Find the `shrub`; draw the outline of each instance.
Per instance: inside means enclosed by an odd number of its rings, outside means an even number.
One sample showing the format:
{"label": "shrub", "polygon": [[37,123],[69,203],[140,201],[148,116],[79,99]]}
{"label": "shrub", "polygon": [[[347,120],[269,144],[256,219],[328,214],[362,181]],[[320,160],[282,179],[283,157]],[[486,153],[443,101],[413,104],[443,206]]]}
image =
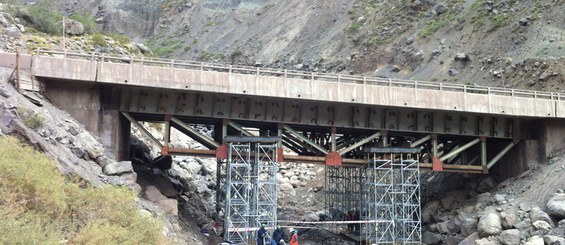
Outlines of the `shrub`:
{"label": "shrub", "polygon": [[161,244],[166,242],[161,234],[162,226],[159,222],[151,218],[144,218],[137,210],[134,203],[135,195],[127,189],[110,186],[94,187],[78,183],[77,178],[66,178],[60,174],[53,161],[46,156],[22,144],[15,137],[0,137],[0,159],[0,169],[0,216],[0,244],[60,244],[64,243],[77,244]]}
{"label": "shrub", "polygon": [[90,34],[95,33],[96,29],[96,24],[93,16],[86,14],[84,15],[75,13],[75,14],[70,15],[69,18],[77,21],[83,24],[84,28],[86,34]]}
{"label": "shrub", "polygon": [[52,35],[62,35],[62,25],[63,15],[59,13],[51,2],[44,0],[27,8],[27,14],[19,13],[23,16],[19,16],[30,22],[37,30]]}
{"label": "shrub", "polygon": [[348,33],[353,34],[357,33],[360,29],[362,26],[362,24],[358,22],[353,22],[355,23],[352,23],[350,27],[348,29]]}
{"label": "shrub", "polygon": [[97,34],[93,34],[91,37],[92,40],[94,45],[96,46],[105,47],[107,46],[107,44],[105,40],[103,35],[99,33],[95,33]]}
{"label": "shrub", "polygon": [[121,34],[111,33],[106,33],[105,32],[106,36],[110,36],[113,40],[122,45],[127,45],[131,43],[131,40],[129,36]]}
{"label": "shrub", "polygon": [[167,39],[163,41],[151,41],[145,44],[153,51],[154,56],[161,57],[165,57],[169,56],[176,50],[182,48],[182,42],[180,41],[175,40],[171,39]]}
{"label": "shrub", "polygon": [[29,128],[35,129],[43,126],[45,121],[45,118],[41,115],[37,113],[32,110],[22,107],[19,107],[17,111],[20,116],[23,120],[24,124]]}

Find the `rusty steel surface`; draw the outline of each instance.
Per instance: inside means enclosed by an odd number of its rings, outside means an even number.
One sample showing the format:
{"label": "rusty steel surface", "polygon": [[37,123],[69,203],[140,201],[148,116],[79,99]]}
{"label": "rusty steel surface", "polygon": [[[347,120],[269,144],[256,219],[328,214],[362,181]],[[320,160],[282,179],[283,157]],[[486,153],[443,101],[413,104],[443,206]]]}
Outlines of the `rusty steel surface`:
{"label": "rusty steel surface", "polygon": [[[550,117],[565,118],[565,94],[557,93],[461,85],[355,76],[309,73],[294,71],[200,63],[196,62],[153,59],[137,59],[129,57],[115,57],[97,54],[80,54],[52,51],[38,51],[39,55],[33,56],[33,68],[35,76],[49,78],[88,81],[119,85],[137,86],[186,91],[193,91],[278,98],[293,101],[312,100],[316,101],[335,102],[344,105],[356,104],[421,109],[450,112],[532,117]],[[289,102],[285,107],[272,105],[274,114],[280,111],[309,111],[313,115],[328,108],[318,107],[295,108]],[[251,100],[247,106],[251,107],[252,118],[256,111],[260,114],[267,112],[253,109],[256,104],[263,109],[263,104]],[[319,118],[295,118],[296,122],[316,124]],[[351,117],[365,117],[366,111],[361,111]],[[416,114],[397,115],[404,116],[417,118]],[[228,99],[216,103],[231,103]],[[276,121],[279,115],[270,115]],[[335,108],[338,114],[340,108]],[[404,124],[400,127],[410,127]]]}

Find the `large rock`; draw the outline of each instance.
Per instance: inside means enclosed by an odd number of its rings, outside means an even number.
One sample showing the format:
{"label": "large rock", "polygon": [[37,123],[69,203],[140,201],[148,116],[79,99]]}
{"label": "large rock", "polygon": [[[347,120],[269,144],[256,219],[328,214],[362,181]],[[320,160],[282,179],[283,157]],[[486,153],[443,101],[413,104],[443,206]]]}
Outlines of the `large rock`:
{"label": "large rock", "polygon": [[4,35],[15,38],[19,38],[21,35],[21,33],[19,29],[15,26],[12,26],[5,28],[3,32]]}
{"label": "large rock", "polygon": [[539,220],[536,221],[532,223],[532,224],[535,229],[538,230],[542,231],[547,232],[551,229],[551,225],[545,221]]}
{"label": "large rock", "polygon": [[304,216],[304,220],[307,221],[313,222],[318,221],[320,220],[319,216],[315,213],[309,213]]}
{"label": "large rock", "polygon": [[546,222],[552,226],[554,226],[553,222],[548,214],[543,211],[538,207],[535,207],[530,210],[530,216],[531,222],[535,222],[536,221],[541,220]]}
{"label": "large rock", "polygon": [[440,243],[442,240],[442,236],[439,234],[427,231],[422,234],[422,242],[426,244],[431,245],[440,244]]}
{"label": "large rock", "polygon": [[468,236],[477,231],[478,219],[475,217],[471,215],[463,213],[458,214],[458,220],[460,220],[461,226],[461,234],[464,236]]}
{"label": "large rock", "polygon": [[279,189],[284,192],[293,190],[294,189],[293,185],[287,182],[285,183],[283,183],[279,185]]}
{"label": "large rock", "polygon": [[192,159],[191,159],[187,162],[183,162],[179,163],[179,166],[184,169],[188,171],[190,174],[195,175],[199,173],[201,171],[202,167],[199,163]]}
{"label": "large rock", "polygon": [[422,222],[425,223],[430,223],[433,215],[436,212],[440,205],[440,202],[436,200],[435,200],[428,203],[427,203],[422,211]]}
{"label": "large rock", "polygon": [[70,35],[82,35],[85,33],[85,29],[83,24],[81,22],[74,20],[70,19],[66,19],[65,22],[65,32]]}
{"label": "large rock", "polygon": [[557,218],[561,219],[565,218],[565,194],[563,193],[557,193],[552,197],[550,198],[547,204],[547,212],[548,214]]}
{"label": "large rock", "polygon": [[150,185],[145,188],[144,195],[146,198],[146,199],[156,203],[160,201],[161,200],[167,199],[167,197],[163,195],[157,187]]}
{"label": "large rock", "polygon": [[500,234],[502,230],[502,226],[500,216],[496,213],[492,212],[488,212],[480,218],[479,222],[477,226],[477,230],[479,234],[480,237],[485,237],[494,236]]}
{"label": "large rock", "polygon": [[120,175],[125,173],[129,173],[133,172],[133,168],[131,162],[132,161],[122,161],[120,162],[115,162],[108,164],[102,168],[105,175]]}
{"label": "large rock", "polygon": [[501,244],[497,239],[487,238],[486,237],[475,241],[475,244],[478,245],[499,245]]}
{"label": "large rock", "polygon": [[507,210],[502,212],[501,213],[501,222],[504,229],[509,229],[513,228],[517,218],[515,213],[514,210]]}
{"label": "large rock", "polygon": [[175,199],[169,199],[165,198],[167,199],[162,199],[158,201],[159,206],[166,212],[173,215],[178,215],[178,201]]}
{"label": "large rock", "polygon": [[565,245],[565,238],[551,235],[547,235],[543,237],[545,244],[550,245]]}
{"label": "large rock", "polygon": [[520,231],[517,229],[512,229],[508,230],[505,230],[500,233],[499,239],[502,244],[507,245],[519,245],[520,243]]}
{"label": "large rock", "polygon": [[474,232],[465,238],[459,245],[475,245],[475,241],[479,239],[479,236],[477,232]]}
{"label": "large rock", "polygon": [[542,238],[538,236],[533,236],[528,239],[524,245],[544,245],[544,241],[543,238]]}
{"label": "large rock", "polygon": [[91,159],[96,159],[104,154],[104,149],[101,147],[95,145],[91,145],[86,147],[86,151]]}

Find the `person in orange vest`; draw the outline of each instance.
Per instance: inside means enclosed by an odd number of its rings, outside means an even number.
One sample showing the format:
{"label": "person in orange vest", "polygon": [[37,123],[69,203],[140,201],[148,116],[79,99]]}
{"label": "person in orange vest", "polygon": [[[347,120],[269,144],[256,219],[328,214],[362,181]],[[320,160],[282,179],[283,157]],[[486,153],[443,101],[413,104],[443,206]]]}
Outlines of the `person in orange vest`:
{"label": "person in orange vest", "polygon": [[291,232],[292,236],[291,234],[290,245],[299,245],[298,240],[297,230],[292,229]]}

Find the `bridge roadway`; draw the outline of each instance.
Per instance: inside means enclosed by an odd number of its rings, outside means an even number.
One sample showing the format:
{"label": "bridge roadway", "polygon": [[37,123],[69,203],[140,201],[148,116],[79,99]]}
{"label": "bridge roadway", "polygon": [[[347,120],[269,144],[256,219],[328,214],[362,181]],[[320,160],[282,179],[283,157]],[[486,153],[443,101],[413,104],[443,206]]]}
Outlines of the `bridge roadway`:
{"label": "bridge roadway", "polygon": [[[485,173],[522,139],[541,138],[565,145],[560,139],[549,139],[557,129],[546,125],[562,125],[565,117],[565,94],[522,90],[343,75],[325,74],[195,62],[146,58],[119,57],[102,54],[86,54],[37,50],[34,55],[20,55],[20,68],[29,70],[36,79],[33,88],[39,88],[56,104],[78,118],[83,118],[86,126],[108,140],[105,144],[111,149],[126,148],[128,126],[119,122],[125,119],[137,126],[137,121],[166,122],[166,135],[172,126],[189,135],[206,146],[210,150],[178,149],[170,147],[168,139],[161,141],[154,139],[155,143],[163,147],[163,154],[215,155],[226,135],[252,135],[248,128],[255,128],[263,135],[282,136],[284,145],[299,155],[284,155],[285,161],[320,162],[331,165],[364,163],[362,151],[363,146],[409,146],[422,148],[423,166],[446,171]],[[214,129],[213,138],[194,132],[189,125],[204,124]],[[0,66],[14,66],[15,54],[0,53]],[[100,116],[95,113],[105,110],[119,113]],[[127,149],[114,150],[118,158],[123,157]],[[548,145],[542,154],[547,154],[555,150]],[[543,124],[543,132],[531,131]]]}

